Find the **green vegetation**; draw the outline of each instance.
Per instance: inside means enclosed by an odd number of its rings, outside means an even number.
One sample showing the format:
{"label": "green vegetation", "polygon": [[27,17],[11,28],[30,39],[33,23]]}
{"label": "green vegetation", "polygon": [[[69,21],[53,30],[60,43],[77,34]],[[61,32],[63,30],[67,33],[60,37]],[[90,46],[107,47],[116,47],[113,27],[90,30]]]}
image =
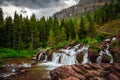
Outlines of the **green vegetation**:
{"label": "green vegetation", "polygon": [[96,47],[98,46],[97,44],[103,40],[108,37],[111,37],[115,35],[119,32],[120,32],[120,26],[119,28],[120,22],[119,20],[120,16],[120,1],[116,1],[112,3],[107,3],[102,7],[98,9],[94,12],[87,14],[83,15],[80,17],[76,19],[72,18],[73,19],[67,19],[59,21],[58,20],[56,17],[52,18],[50,17],[47,19],[45,19],[45,17],[40,18],[42,19],[36,19],[35,13],[34,15],[33,13],[29,20],[28,17],[22,17],[22,15],[18,15],[15,11],[14,18],[13,20],[12,17],[9,16],[4,19],[2,10],[0,7],[0,46],[0,54],[1,58],[11,58],[26,57],[26,58],[30,57],[35,53],[37,48],[44,48],[49,47],[52,49],[59,48],[67,44],[72,41],[74,41],[84,43],[88,43],[90,47],[96,51],[100,50]]}
{"label": "green vegetation", "polygon": [[2,59],[7,58],[29,58],[33,56],[37,51],[36,50],[32,51],[24,50],[16,50],[5,48],[1,49],[0,50],[0,54],[1,58],[4,58]]}

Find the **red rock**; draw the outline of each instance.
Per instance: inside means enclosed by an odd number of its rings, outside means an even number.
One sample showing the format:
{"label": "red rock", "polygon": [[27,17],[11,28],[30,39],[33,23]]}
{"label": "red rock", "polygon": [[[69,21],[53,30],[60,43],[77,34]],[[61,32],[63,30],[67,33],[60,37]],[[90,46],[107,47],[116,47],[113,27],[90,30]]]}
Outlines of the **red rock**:
{"label": "red rock", "polygon": [[93,63],[96,63],[96,59],[99,55],[99,54],[94,52],[93,50],[89,49],[88,52],[88,56],[89,60]]}
{"label": "red rock", "polygon": [[108,76],[108,80],[120,80],[120,77],[119,77],[116,75],[112,73],[111,72]]}
{"label": "red rock", "polygon": [[104,64],[87,64],[83,65],[79,64],[79,65],[63,66],[55,69],[56,70],[50,71],[50,73],[52,80],[88,80],[86,79],[93,80],[106,80],[104,79],[111,80],[120,80],[120,75],[119,70],[120,72],[119,68],[120,70],[120,63],[115,63],[111,64],[107,63],[102,63]]}
{"label": "red rock", "polygon": [[79,80],[79,79],[74,77],[71,77],[67,78],[62,80]]}
{"label": "red rock", "polygon": [[92,77],[94,78],[90,78],[90,80],[106,80],[104,78],[100,77]]}

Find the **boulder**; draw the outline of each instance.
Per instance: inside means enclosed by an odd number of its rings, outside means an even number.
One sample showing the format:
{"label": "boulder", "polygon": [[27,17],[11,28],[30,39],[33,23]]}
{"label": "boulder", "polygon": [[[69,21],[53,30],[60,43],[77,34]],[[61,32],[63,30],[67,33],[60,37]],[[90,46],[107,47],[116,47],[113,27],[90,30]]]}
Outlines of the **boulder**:
{"label": "boulder", "polygon": [[85,65],[79,64],[68,66],[63,66],[55,69],[51,71],[50,70],[51,79],[54,80],[89,80],[87,79],[92,80],[120,80],[120,73],[119,75],[120,67],[120,63],[115,63],[111,64],[107,63],[97,64],[93,63],[95,64],[83,64]]}

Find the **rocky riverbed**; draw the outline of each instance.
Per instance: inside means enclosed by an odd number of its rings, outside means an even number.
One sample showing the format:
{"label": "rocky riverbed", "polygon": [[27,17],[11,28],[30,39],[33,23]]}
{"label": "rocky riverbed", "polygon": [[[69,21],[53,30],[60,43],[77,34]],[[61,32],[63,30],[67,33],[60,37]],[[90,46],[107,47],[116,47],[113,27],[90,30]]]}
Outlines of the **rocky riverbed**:
{"label": "rocky riverbed", "polygon": [[37,65],[36,61],[35,61],[28,59],[15,58],[13,59],[6,59],[4,60],[4,64],[1,69],[0,72],[0,80],[50,80],[49,72],[48,71],[43,68],[45,67],[39,66]]}

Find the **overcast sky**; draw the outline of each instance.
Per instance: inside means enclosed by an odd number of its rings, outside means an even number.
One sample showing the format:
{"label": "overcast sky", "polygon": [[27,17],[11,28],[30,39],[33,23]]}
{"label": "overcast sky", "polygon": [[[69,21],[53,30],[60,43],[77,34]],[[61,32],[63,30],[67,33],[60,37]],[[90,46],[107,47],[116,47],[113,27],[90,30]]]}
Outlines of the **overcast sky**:
{"label": "overcast sky", "polygon": [[7,16],[11,16],[13,17],[15,11],[17,11],[18,14],[21,14],[19,13],[23,14],[23,16],[29,15],[28,16],[30,17],[31,14],[34,13],[36,14],[37,18],[41,18],[39,17],[43,16],[47,17],[50,16],[54,13],[59,11],[63,9],[71,6],[77,4],[79,0],[0,0],[0,6],[3,10],[5,18]]}

